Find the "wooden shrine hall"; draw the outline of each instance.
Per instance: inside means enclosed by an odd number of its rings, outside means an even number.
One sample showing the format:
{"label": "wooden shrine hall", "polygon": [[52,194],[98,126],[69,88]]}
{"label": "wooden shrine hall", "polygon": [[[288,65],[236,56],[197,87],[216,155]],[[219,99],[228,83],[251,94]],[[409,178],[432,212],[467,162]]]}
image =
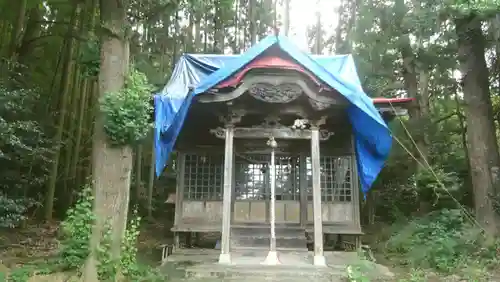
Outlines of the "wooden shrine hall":
{"label": "wooden shrine hall", "polygon": [[[329,66],[336,66],[338,72],[357,76],[351,55],[315,58],[302,53],[298,55],[271,39],[266,39],[240,57],[249,56],[245,62],[235,63],[239,56],[227,56],[227,67],[221,66],[189,87],[189,93],[183,101],[178,103],[179,115],[185,115],[177,127],[178,138],[170,142],[170,150],[176,150],[177,184],[175,202],[175,222],[172,228],[177,246],[180,234],[191,233],[221,232],[221,248],[220,263],[231,263],[231,250],[260,248],[270,251],[270,257],[287,250],[307,250],[308,237],[314,242],[314,265],[326,265],[323,254],[324,234],[362,236],[360,220],[360,200],[362,193],[359,170],[366,168],[359,161],[355,132],[362,128],[370,131],[371,123],[353,124],[352,107],[352,97],[343,95],[341,87],[332,87],[331,79],[308,66],[313,63],[323,66],[323,72]],[[394,116],[406,114],[406,108],[412,103],[412,99],[369,99],[355,81],[349,88],[371,104],[367,106],[377,115],[378,123],[391,120]],[[186,68],[187,63],[209,64],[215,55],[200,56],[184,55],[184,61],[178,64],[174,73],[189,72]],[[157,131],[158,136],[176,135],[175,130],[167,129],[162,133]],[[215,78],[214,82],[203,82]],[[338,75],[346,80],[346,76]]]}

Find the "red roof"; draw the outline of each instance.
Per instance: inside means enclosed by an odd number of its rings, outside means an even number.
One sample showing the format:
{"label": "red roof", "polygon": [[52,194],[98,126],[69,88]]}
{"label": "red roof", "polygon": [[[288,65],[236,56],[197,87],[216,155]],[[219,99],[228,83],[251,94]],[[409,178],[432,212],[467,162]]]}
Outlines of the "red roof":
{"label": "red roof", "polygon": [[276,68],[288,70],[294,70],[304,74],[308,76],[314,82],[319,85],[321,84],[315,76],[311,73],[302,67],[298,64],[286,59],[274,56],[262,56],[264,57],[259,57],[250,63],[241,70],[224,81],[215,86],[217,88],[222,88],[237,85],[241,80],[245,74],[249,71],[253,69],[262,69],[271,68],[276,69]]}
{"label": "red roof", "polygon": [[392,104],[405,103],[409,103],[415,101],[415,98],[385,98],[381,97],[379,98],[374,98],[372,99],[375,105],[376,104]]}
{"label": "red roof", "polygon": [[[277,68],[281,69],[294,70],[303,73],[309,77],[313,81],[320,86],[322,84],[314,75],[302,67],[298,64],[290,60],[270,55],[272,56],[266,56],[260,57],[256,59],[246,66],[241,70],[224,81],[215,86],[215,88],[221,88],[233,86],[236,86],[247,72],[253,69],[272,68]],[[373,98],[373,102],[378,105],[383,104],[392,104],[407,103],[411,102],[415,100],[414,98],[382,98]]]}

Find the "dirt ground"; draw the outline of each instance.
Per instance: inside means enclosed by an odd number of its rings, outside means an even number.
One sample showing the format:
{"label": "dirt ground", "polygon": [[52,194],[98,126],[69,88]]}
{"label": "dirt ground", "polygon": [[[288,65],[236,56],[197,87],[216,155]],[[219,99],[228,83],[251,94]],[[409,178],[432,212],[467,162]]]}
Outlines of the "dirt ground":
{"label": "dirt ground", "polygon": [[[60,246],[58,239],[59,229],[59,224],[57,222],[50,224],[31,224],[22,229],[0,229],[0,281],[3,281],[1,275],[7,273],[11,270],[26,264],[44,262],[56,256]],[[156,222],[151,222],[143,225],[138,244],[139,262],[152,266],[158,266],[161,259],[161,245],[172,243],[172,234],[168,231],[169,227],[164,224]],[[396,278],[392,281],[408,282],[427,281],[431,282],[438,281],[473,281],[452,276],[446,278],[423,271],[415,271],[404,269],[391,268],[391,271],[396,274]],[[167,270],[169,281],[179,282],[184,281],[202,281],[209,282],[222,281],[221,279],[213,278],[203,278],[202,280],[194,278],[188,280],[184,278],[184,272],[182,267],[175,266]],[[71,273],[59,273],[52,275],[40,275],[30,278],[29,282],[55,282],[70,281]],[[500,279],[490,277],[487,281],[500,281]],[[389,266],[387,261],[377,261],[380,263]],[[426,273],[427,278],[419,277]],[[239,281],[234,279],[230,281]]]}
{"label": "dirt ground", "polygon": [[[30,224],[21,229],[0,229],[0,281],[4,282],[1,275],[8,273],[12,270],[28,264],[42,263],[56,257],[60,247],[59,236],[59,223],[55,222],[50,224]],[[161,245],[171,243],[171,236],[163,224],[153,223],[143,224],[143,229],[139,238],[138,247],[139,258],[140,262],[148,265],[157,265],[161,258]],[[60,273],[52,275],[37,275],[31,278],[28,282],[50,282],[68,281],[72,274]]]}

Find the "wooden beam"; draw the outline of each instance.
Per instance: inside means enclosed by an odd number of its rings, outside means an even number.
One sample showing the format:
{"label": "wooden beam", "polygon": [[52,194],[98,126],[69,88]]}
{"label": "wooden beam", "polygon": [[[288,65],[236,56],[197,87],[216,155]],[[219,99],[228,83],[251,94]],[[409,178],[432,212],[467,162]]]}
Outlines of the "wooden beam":
{"label": "wooden beam", "polygon": [[[274,128],[254,127],[248,128],[242,127],[234,128],[234,138],[249,139],[263,139],[268,138],[272,136],[277,139],[295,139],[310,140],[312,135],[312,131],[308,129],[279,128]],[[221,127],[216,128],[209,131],[217,137],[222,139],[225,138],[225,129]],[[319,130],[319,139],[323,141],[329,139],[335,133],[325,130]]]}
{"label": "wooden beam", "polygon": [[269,74],[267,75],[263,75],[249,76],[243,80],[240,86],[230,93],[212,93],[210,92],[204,93],[197,98],[199,102],[204,103],[229,102],[241,96],[253,87],[253,85],[264,84],[272,86],[277,86],[283,84],[292,84],[296,85],[302,89],[304,94],[317,103],[328,105],[348,105],[347,99],[340,94],[333,96],[322,95],[318,93],[317,89],[312,89],[307,82],[305,82],[301,76],[295,75],[275,75]]}

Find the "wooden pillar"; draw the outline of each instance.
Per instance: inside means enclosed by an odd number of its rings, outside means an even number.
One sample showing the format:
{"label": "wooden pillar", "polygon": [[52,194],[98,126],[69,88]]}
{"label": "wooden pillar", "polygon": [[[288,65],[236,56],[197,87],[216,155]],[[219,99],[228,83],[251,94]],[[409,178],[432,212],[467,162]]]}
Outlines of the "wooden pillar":
{"label": "wooden pillar", "polygon": [[230,264],[231,262],[230,248],[231,218],[232,189],[233,183],[233,149],[234,125],[227,125],[225,131],[225,150],[224,161],[223,202],[222,230],[221,247],[221,253],[219,257],[219,263],[224,264]]}
{"label": "wooden pillar", "polygon": [[278,260],[278,255],[276,249],[276,244],[275,221],[276,217],[275,210],[275,205],[276,175],[275,154],[275,150],[278,145],[274,138],[275,137],[270,137],[266,144],[272,148],[271,152],[270,175],[271,179],[270,183],[271,189],[270,217],[270,227],[271,231],[270,238],[270,247],[269,252],[263,264],[272,265],[277,265],[282,263]]}
{"label": "wooden pillar", "polygon": [[174,226],[177,226],[181,224],[182,213],[183,209],[182,210],[183,205],[185,180],[185,153],[181,152],[177,152],[177,179],[176,188],[175,207],[175,211]]}
{"label": "wooden pillar", "polygon": [[[185,179],[185,153],[179,152],[177,154],[177,174],[175,204],[175,212],[174,225],[177,229],[181,224],[183,208],[184,193]],[[180,243],[179,232],[174,232],[174,248],[176,249],[180,248]]]}
{"label": "wooden pillar", "polygon": [[320,157],[320,137],[319,128],[316,126],[311,126],[311,152],[312,174],[313,202],[314,233],[314,266],[326,266],[326,263],[323,251],[322,205],[321,200]]}
{"label": "wooden pillar", "polygon": [[300,203],[300,225],[306,228],[308,221],[308,215],[307,213],[308,209],[308,205],[307,176],[307,159],[305,154],[301,152],[299,160],[299,181]]}

